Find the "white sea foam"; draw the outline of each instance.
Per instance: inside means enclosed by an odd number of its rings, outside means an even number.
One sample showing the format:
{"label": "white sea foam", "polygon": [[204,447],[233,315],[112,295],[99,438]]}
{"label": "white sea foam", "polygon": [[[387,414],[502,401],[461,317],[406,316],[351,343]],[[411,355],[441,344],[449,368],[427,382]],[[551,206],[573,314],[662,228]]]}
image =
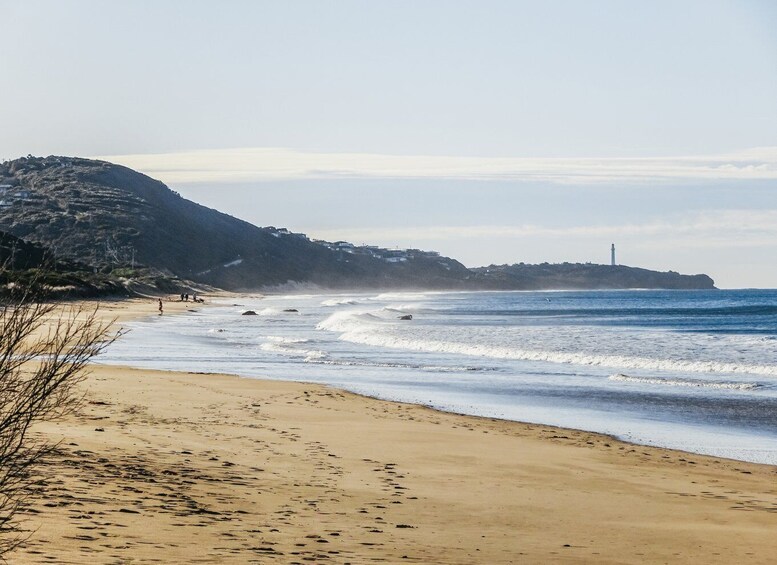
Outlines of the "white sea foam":
{"label": "white sea foam", "polygon": [[274,307],[268,307],[263,309],[258,312],[258,315],[263,316],[272,316],[279,315],[282,313],[282,309]]}
{"label": "white sea foam", "polygon": [[264,351],[292,357],[301,358],[305,361],[319,360],[327,357],[327,353],[323,351],[304,349],[293,347],[293,343],[283,342],[265,342],[259,346]]}
{"label": "white sea foam", "polygon": [[280,344],[291,344],[308,343],[310,340],[302,338],[293,338],[277,336],[267,336],[265,337],[268,341]]}
{"label": "white sea foam", "polygon": [[310,350],[306,352],[304,360],[305,362],[309,362],[326,359],[328,355],[326,352],[319,350]]}
{"label": "white sea foam", "polygon": [[374,322],[387,321],[394,318],[382,318],[372,312],[366,311],[356,312],[352,311],[336,312],[317,324],[316,328],[320,330],[325,330],[337,332],[357,332],[366,329],[365,322]]}
{"label": "white sea foam", "polygon": [[757,383],[751,382],[729,382],[711,381],[696,379],[670,378],[644,377],[637,377],[621,374],[615,374],[608,377],[609,380],[622,382],[642,384],[649,384],[680,387],[691,387],[736,390],[752,390],[761,386]]}
{"label": "white sea foam", "polygon": [[361,304],[363,301],[353,298],[342,298],[338,299],[328,299],[321,302],[321,305],[329,307],[345,305],[354,305]]}
{"label": "white sea foam", "polygon": [[404,328],[398,329],[393,324],[396,320],[379,316],[370,312],[341,312],[328,317],[317,325],[317,329],[340,332],[339,340],[366,345],[422,352],[457,354],[497,359],[518,360],[628,369],[706,373],[747,374],[777,376],[777,366],[761,365],[711,360],[695,360],[641,357],[640,356],[597,354],[588,352],[527,349],[489,343],[480,343],[474,338],[466,342],[457,341],[453,339],[429,339],[408,333]]}

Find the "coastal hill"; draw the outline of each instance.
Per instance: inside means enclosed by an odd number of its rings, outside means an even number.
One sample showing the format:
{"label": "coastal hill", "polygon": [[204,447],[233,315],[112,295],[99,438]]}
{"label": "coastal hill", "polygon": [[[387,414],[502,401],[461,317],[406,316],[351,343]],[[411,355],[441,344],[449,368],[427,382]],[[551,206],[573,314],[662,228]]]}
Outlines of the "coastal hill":
{"label": "coastal hill", "polygon": [[46,246],[57,258],[79,262],[107,274],[118,271],[127,274],[141,268],[174,277],[232,290],[257,289],[290,284],[313,285],[323,288],[529,289],[590,288],[714,288],[712,280],[705,275],[688,276],[621,267],[585,265],[518,265],[469,269],[454,259],[418,249],[393,250],[372,246],[356,246],[347,242],[317,241],[284,228],[257,226],[187,200],[158,181],[123,166],[83,158],[30,156],[0,164],[0,228],[19,238]]}
{"label": "coastal hill", "polygon": [[0,228],[24,239],[48,246],[59,256],[77,260],[106,269],[143,265],[173,275],[227,289],[251,289],[294,282],[316,284],[323,287],[365,286],[376,287],[419,286],[444,287],[469,275],[467,269],[457,261],[421,252],[411,257],[378,257],[368,253],[356,253],[344,243],[325,245],[284,229],[262,228],[185,199],[160,182],[127,168],[104,162],[77,158],[55,157],[39,158],[27,157],[0,165]]}
{"label": "coastal hill", "polygon": [[568,290],[591,289],[714,289],[714,282],[708,275],[682,275],[673,271],[660,272],[620,265],[612,266],[608,265],[571,263],[555,264],[542,263],[538,265],[521,263],[513,265],[495,265],[472,269],[475,285],[484,289],[516,289],[525,290],[564,289]]}

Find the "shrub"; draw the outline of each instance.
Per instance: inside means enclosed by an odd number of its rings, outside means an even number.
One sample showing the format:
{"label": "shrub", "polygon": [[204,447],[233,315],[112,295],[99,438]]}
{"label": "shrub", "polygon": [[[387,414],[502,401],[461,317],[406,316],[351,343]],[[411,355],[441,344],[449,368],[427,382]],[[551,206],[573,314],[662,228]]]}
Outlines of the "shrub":
{"label": "shrub", "polygon": [[36,284],[31,284],[2,298],[0,305],[0,560],[25,539],[18,517],[19,511],[31,495],[45,485],[40,474],[40,460],[56,446],[31,433],[31,427],[37,422],[54,420],[75,410],[83,398],[78,386],[86,376],[87,364],[119,335],[109,333],[111,324],[100,321],[96,309],[45,302],[35,290]]}

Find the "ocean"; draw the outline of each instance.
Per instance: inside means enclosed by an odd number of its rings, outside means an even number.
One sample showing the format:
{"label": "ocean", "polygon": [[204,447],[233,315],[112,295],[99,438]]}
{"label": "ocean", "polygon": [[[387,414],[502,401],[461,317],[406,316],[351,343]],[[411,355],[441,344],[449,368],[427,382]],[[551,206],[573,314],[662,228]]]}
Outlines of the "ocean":
{"label": "ocean", "polygon": [[[183,316],[155,316],[126,325],[130,331],[108,349],[99,362],[168,370],[227,373],[249,377],[322,383],[377,398],[420,404],[451,412],[567,427],[609,434],[627,441],[755,462],[777,464],[777,290],[722,290],[716,291],[432,292],[409,292],[246,296],[203,307],[193,304]],[[258,315],[241,315],[251,309]]]}

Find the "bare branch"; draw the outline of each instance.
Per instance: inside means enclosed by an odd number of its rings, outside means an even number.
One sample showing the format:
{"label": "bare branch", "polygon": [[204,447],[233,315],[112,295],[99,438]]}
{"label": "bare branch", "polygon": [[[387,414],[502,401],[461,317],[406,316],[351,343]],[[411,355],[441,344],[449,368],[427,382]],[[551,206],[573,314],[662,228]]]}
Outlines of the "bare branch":
{"label": "bare branch", "polygon": [[30,429],[36,422],[56,420],[77,408],[82,398],[77,387],[86,376],[88,363],[118,337],[118,333],[111,333],[112,322],[103,322],[98,316],[98,306],[92,309],[45,302],[33,283],[29,288],[17,290],[0,301],[0,561],[25,539],[17,516],[28,498],[41,489],[40,462],[55,447],[30,436]]}

